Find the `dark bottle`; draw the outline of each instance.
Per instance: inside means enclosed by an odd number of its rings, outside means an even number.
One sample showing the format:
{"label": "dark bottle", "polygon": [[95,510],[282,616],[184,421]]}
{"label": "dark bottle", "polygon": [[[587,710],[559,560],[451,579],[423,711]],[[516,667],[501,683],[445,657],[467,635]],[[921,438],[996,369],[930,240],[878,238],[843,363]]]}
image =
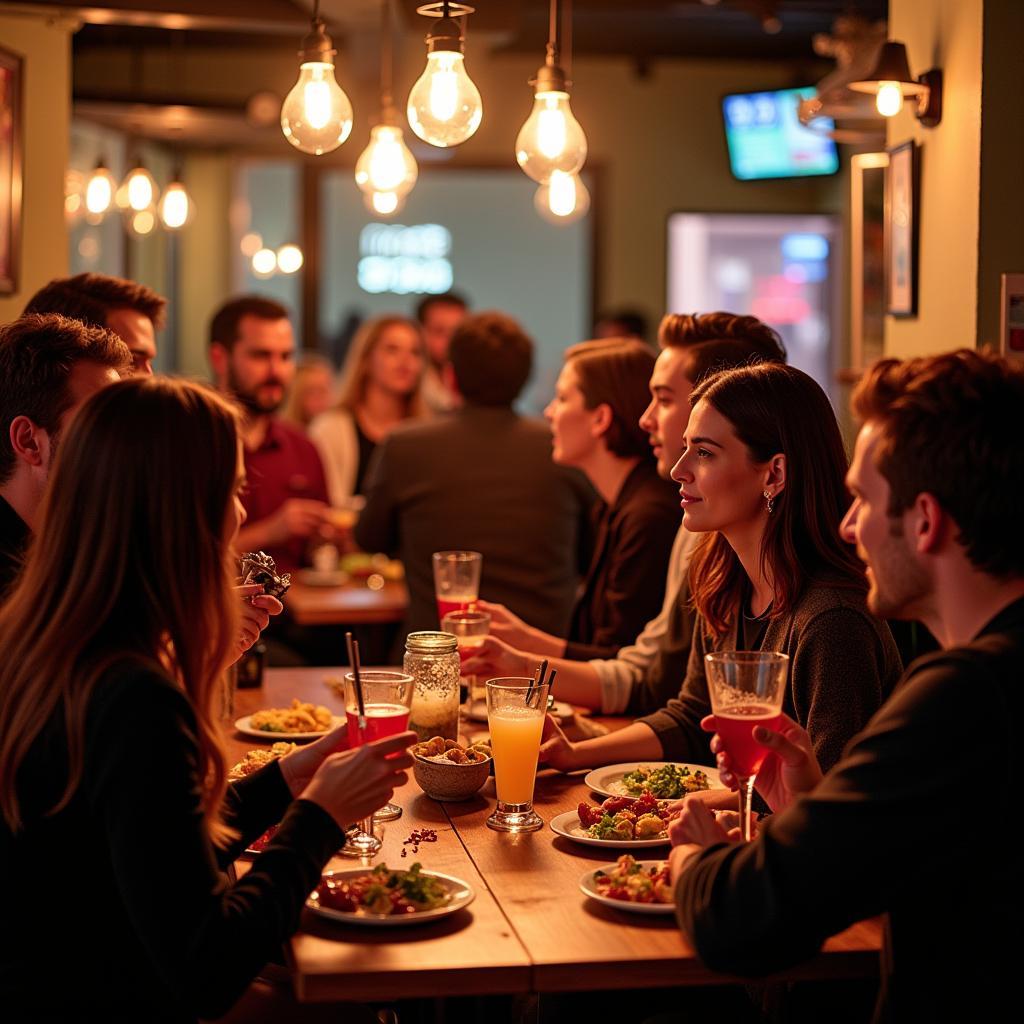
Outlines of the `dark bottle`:
{"label": "dark bottle", "polygon": [[242,657],[237,663],[237,688],[256,688],[262,686],[267,646],[261,641],[257,641]]}

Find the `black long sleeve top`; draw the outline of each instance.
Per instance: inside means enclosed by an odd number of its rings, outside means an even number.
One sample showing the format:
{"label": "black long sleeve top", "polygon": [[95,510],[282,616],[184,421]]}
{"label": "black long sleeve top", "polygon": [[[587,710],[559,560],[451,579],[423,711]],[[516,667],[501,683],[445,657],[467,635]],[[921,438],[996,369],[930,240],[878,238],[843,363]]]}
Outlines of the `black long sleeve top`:
{"label": "black long sleeve top", "polygon": [[1017,1002],[1020,910],[1019,855],[1010,834],[1016,814],[1024,660],[1024,599],[1007,606],[968,646],[924,656],[911,666],[895,692],[815,790],[769,820],[755,843],[709,847],[685,873],[676,891],[680,923],[709,967],[754,976],[788,967],[814,954],[829,936],[866,917],[888,911],[880,1021],[960,1021],[1002,1019]]}
{"label": "black long sleeve top", "polygon": [[[343,841],[343,832],[319,805],[292,798],[276,763],[228,789],[227,820],[241,835],[236,847],[216,852],[203,830],[195,716],[182,690],[156,672],[122,668],[100,680],[88,707],[82,782],[65,808],[49,814],[67,778],[67,737],[59,714],[32,747],[16,779],[24,825],[16,834],[0,821],[0,862],[4,892],[0,923],[0,1007],[24,1009],[30,1020],[123,1019],[176,1022],[223,1014],[237,999],[260,968],[297,927],[304,900],[317,883],[324,864]],[[279,819],[282,827],[246,876],[231,884],[220,869],[247,843]]]}

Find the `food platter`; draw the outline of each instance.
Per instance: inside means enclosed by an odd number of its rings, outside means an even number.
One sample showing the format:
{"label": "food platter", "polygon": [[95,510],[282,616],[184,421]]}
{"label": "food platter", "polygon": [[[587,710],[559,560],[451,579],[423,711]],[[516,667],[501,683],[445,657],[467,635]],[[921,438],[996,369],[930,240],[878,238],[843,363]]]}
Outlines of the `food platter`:
{"label": "food platter", "polygon": [[[599,891],[596,882],[598,872],[610,873],[618,865],[610,863],[584,873],[579,882],[580,889],[587,897],[606,906],[627,912],[655,916],[671,916],[675,910],[674,904],[664,903],[641,903],[611,898]],[[650,860],[637,862],[643,868],[657,867],[661,861]]]}
{"label": "food platter", "polygon": [[[639,794],[627,790],[622,780],[625,775],[640,768],[659,768],[669,765],[681,770],[685,769],[692,774],[699,771],[707,775],[710,789],[725,789],[721,782],[717,769],[703,765],[687,764],[678,762],[645,761],[616,764],[592,770],[584,777],[584,782],[591,790],[604,796],[634,796]],[[662,795],[655,792],[656,797]]]}
{"label": "food platter", "polygon": [[[360,926],[379,927],[393,927],[414,926],[454,914],[471,903],[476,896],[471,886],[459,878],[438,872],[422,871],[423,875],[437,880],[446,888],[451,898],[445,905],[418,912],[382,915],[361,911],[344,911],[321,905],[317,891],[311,893],[306,902],[306,906],[319,916],[338,922]],[[368,873],[368,869],[364,867],[323,872],[323,877],[335,880],[355,879]]]}
{"label": "food platter", "polygon": [[268,742],[288,741],[293,742],[300,742],[318,739],[343,723],[345,719],[339,716],[332,716],[331,728],[319,731],[299,732],[275,732],[253,728],[251,724],[252,715],[248,715],[236,720],[234,724],[236,730],[244,735],[261,739]]}
{"label": "food platter", "polygon": [[586,828],[581,825],[578,813],[574,811],[568,811],[555,816],[550,822],[550,827],[557,834],[580,844],[597,847],[629,849],[640,848],[654,848],[668,846],[670,841],[667,836],[661,838],[645,839],[602,839],[589,836]]}

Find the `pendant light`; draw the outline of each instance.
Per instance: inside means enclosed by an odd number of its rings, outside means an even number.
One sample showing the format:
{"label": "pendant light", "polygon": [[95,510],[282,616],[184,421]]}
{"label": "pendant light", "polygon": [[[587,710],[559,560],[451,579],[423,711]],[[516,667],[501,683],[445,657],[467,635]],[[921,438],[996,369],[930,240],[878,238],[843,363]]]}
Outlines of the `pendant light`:
{"label": "pendant light", "polygon": [[282,130],[287,140],[301,151],[315,155],[331,152],[345,142],[352,129],[353,113],[351,102],[336,81],[334,59],[337,52],[319,14],[320,0],[315,0],[311,31],[304,38],[299,52],[300,70],[298,79],[282,104],[280,120]]}
{"label": "pendant light", "polygon": [[98,223],[110,209],[113,203],[116,187],[116,182],[106,163],[105,159],[101,158],[88,180],[85,187],[85,202],[87,217],[91,223]]}
{"label": "pendant light", "polygon": [[118,204],[123,210],[138,213],[149,209],[155,206],[159,191],[153,176],[139,159],[125,177],[116,195]]}
{"label": "pendant light", "polygon": [[[545,63],[531,82],[535,89],[534,108],[518,134],[515,147],[517,163],[529,177],[542,184],[548,182],[555,171],[569,175],[576,174],[583,166],[587,153],[587,141],[581,126],[572,113],[566,75],[560,64],[562,0],[550,0],[549,36]],[[568,15],[571,20],[571,0]]]}
{"label": "pendant light", "polygon": [[[398,211],[399,201],[411,191],[417,179],[418,169],[415,159],[405,143],[394,106],[392,92],[392,59],[391,0],[382,0],[381,88],[381,121],[371,129],[369,144],[359,157],[355,169],[355,183],[370,198],[373,211],[384,216]],[[381,197],[389,196],[393,199],[374,199],[375,195]]]}
{"label": "pendant light", "polygon": [[410,127],[419,138],[433,146],[445,148],[461,144],[473,135],[479,127],[482,116],[482,103],[479,91],[466,71],[464,57],[464,33],[455,18],[467,16],[476,10],[467,4],[443,2],[426,4],[416,10],[420,15],[438,19],[426,37],[428,51],[426,68],[409,93],[407,114]]}
{"label": "pendant light", "polygon": [[538,188],[534,198],[535,207],[542,217],[552,223],[561,225],[571,223],[580,219],[588,212],[590,204],[590,195],[581,178],[577,175],[554,170],[549,181]]}
{"label": "pendant light", "polygon": [[158,207],[160,219],[165,228],[172,231],[177,231],[191,222],[195,213],[195,204],[182,181],[181,171],[179,167],[175,169],[172,181],[164,191]]}

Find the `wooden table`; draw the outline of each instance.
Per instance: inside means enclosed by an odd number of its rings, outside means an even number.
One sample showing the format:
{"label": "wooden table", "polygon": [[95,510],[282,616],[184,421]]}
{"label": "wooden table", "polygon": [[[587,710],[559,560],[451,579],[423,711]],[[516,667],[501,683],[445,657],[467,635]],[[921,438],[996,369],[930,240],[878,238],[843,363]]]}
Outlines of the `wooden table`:
{"label": "wooden table", "polygon": [[284,600],[295,622],[304,626],[329,625],[367,625],[399,622],[404,618],[408,605],[408,593],[405,583],[400,581],[388,581],[378,591],[359,583],[328,587],[311,586],[297,582],[293,584]]}
{"label": "wooden table", "polygon": [[[742,980],[711,971],[702,964],[672,918],[643,917],[605,907],[587,899],[578,889],[580,875],[615,856],[556,837],[549,829],[523,835],[494,833],[484,823],[494,804],[493,778],[473,801],[442,805],[426,797],[412,779],[394,798],[406,810],[401,820],[385,825],[381,860],[394,866],[412,863],[413,857],[401,858],[402,841],[415,828],[435,828],[439,841],[421,846],[417,857],[425,867],[458,876],[472,885],[477,895],[471,907],[435,924],[392,930],[335,925],[306,911],[301,929],[289,944],[289,961],[298,998],[303,1001],[372,1000],[450,995],[512,994],[731,983]],[[828,941],[820,955],[775,977],[788,980],[873,977],[878,975],[881,927],[878,919],[859,923]],[[239,716],[262,707],[286,704],[295,696],[325,704],[340,713],[342,704],[322,681],[326,674],[340,675],[342,669],[271,670],[262,690],[239,691],[235,706]],[[581,778],[544,770],[538,777],[535,806],[545,821],[591,797]],[[259,742],[235,735],[230,752],[239,755]],[[337,858],[330,867],[351,866],[351,861]],[[614,728],[627,720],[607,720]]]}

